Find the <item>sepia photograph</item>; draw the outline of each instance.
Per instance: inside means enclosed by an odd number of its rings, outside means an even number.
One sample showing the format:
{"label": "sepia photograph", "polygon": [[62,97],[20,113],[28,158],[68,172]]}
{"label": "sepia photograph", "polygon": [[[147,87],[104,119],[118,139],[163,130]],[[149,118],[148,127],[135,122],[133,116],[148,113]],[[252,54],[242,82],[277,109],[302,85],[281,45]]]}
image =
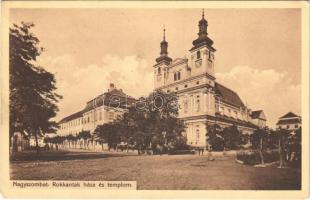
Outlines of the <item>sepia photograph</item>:
{"label": "sepia photograph", "polygon": [[8,138],[8,176],[13,188],[51,187],[56,188],[93,188],[103,187],[107,189],[214,191],[226,190],[257,191],[301,191],[304,184],[302,180],[303,164],[304,145],[304,135],[309,133],[304,127],[303,103],[303,87],[309,87],[302,80],[302,30],[302,7],[266,8],[249,8],[235,7],[229,8],[211,7],[205,2],[199,6],[153,7],[51,7],[14,7],[8,9],[8,95],[8,129],[4,136]]}

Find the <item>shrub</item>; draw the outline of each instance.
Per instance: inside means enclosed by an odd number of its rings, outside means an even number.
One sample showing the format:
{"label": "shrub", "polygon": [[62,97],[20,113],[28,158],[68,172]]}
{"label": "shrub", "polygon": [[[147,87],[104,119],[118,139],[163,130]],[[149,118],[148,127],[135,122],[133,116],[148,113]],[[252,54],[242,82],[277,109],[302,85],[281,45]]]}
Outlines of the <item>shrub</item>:
{"label": "shrub", "polygon": [[223,139],[219,137],[215,137],[211,142],[212,150],[215,151],[223,151],[224,149],[224,143]]}
{"label": "shrub", "polygon": [[193,150],[187,149],[185,150],[177,150],[169,151],[169,153],[167,154],[171,155],[175,155],[190,154],[195,154],[195,151]]}
{"label": "shrub", "polygon": [[[243,161],[244,164],[251,165],[260,164],[261,162],[261,161],[258,150],[251,150],[249,151],[238,151],[237,154],[237,160]],[[265,150],[267,151],[263,151],[264,162],[267,163],[269,163],[274,162],[279,160],[279,155],[277,150]]]}

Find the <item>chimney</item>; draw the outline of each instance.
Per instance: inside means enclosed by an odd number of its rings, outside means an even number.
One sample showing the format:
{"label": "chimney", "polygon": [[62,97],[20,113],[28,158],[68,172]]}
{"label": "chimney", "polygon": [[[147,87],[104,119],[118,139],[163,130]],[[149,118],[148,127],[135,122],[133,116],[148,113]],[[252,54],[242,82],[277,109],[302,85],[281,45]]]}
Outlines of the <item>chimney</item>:
{"label": "chimney", "polygon": [[108,91],[109,92],[115,89],[116,89],[114,83],[110,83]]}

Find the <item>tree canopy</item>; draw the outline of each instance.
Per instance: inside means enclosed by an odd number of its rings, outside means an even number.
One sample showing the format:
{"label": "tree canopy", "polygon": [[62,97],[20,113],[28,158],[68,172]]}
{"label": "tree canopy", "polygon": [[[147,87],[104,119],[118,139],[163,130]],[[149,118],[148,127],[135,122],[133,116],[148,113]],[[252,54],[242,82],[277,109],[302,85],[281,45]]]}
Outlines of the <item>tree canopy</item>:
{"label": "tree canopy", "polygon": [[57,102],[63,97],[56,93],[56,80],[53,74],[45,70],[43,67],[36,64],[37,59],[45,49],[39,46],[39,40],[31,31],[35,24],[22,22],[19,26],[15,24],[10,28],[9,39],[9,85],[10,93],[9,97],[10,101],[10,135],[15,131],[28,130],[31,134],[35,135],[41,132],[56,132],[57,124],[51,118],[55,117],[58,110]]}
{"label": "tree canopy", "polygon": [[146,98],[140,98],[140,102],[137,103],[136,106],[130,107],[124,115],[116,121],[112,123],[102,125],[97,127],[95,132],[98,137],[107,142],[109,146],[121,142],[125,143],[128,145],[132,145],[141,150],[150,148],[154,149],[159,146],[162,147],[179,148],[186,146],[186,140],[182,133],[185,128],[184,122],[177,118],[178,111],[176,94],[168,94],[161,91],[155,91]]}

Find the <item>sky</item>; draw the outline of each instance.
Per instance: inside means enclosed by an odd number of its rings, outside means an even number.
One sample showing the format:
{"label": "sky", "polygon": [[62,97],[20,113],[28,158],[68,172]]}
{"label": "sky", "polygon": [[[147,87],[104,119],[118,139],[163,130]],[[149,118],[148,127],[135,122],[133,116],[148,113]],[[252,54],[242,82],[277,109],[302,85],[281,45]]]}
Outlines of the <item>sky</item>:
{"label": "sky", "polygon": [[[35,26],[32,31],[40,39],[40,45],[46,49],[40,56],[37,62],[46,69],[55,74],[59,94],[63,95],[63,99],[59,103],[59,112],[55,119],[58,120],[84,108],[87,101],[106,91],[111,82],[128,94],[135,97],[147,95],[153,90],[153,66],[159,54],[163,33],[162,28],[166,26],[166,39],[169,43],[168,52],[173,59],[187,55],[198,32],[198,22],[201,18],[201,9],[124,9],[90,8],[62,9],[58,8],[50,9],[36,8],[38,9],[11,9],[10,14],[10,22],[18,24],[22,21],[27,22],[33,22]],[[205,17],[209,24],[208,29],[209,37],[214,41],[216,81],[230,88],[238,93],[244,103],[254,110],[263,109],[267,118],[267,124],[273,128],[279,117],[290,111],[301,114],[301,14],[299,9],[229,9],[205,9]]]}

